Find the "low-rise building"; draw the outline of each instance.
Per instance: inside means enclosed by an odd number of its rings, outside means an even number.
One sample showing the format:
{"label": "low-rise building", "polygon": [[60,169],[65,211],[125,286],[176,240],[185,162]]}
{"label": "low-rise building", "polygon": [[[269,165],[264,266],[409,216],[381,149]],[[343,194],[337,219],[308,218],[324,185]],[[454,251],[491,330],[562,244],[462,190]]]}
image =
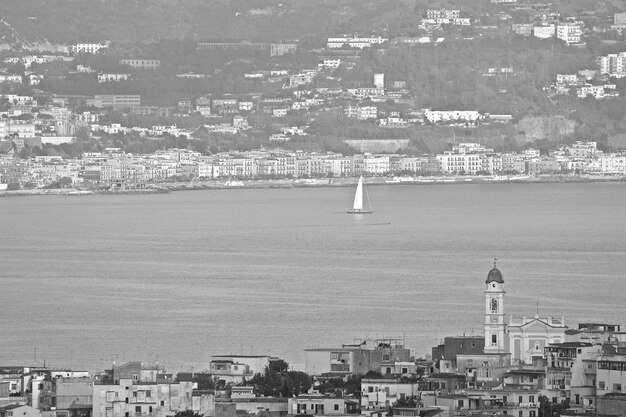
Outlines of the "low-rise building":
{"label": "low-rise building", "polygon": [[309,394],[302,394],[294,398],[289,398],[288,403],[288,415],[298,415],[309,414],[318,416],[321,415],[339,415],[354,414],[358,412],[359,408],[359,399],[340,398],[332,396],[325,396],[318,393],[313,393]]}
{"label": "low-rise building", "polygon": [[397,401],[419,396],[419,384],[416,382],[405,382],[398,378],[392,379],[379,379],[363,378],[361,381],[361,409],[366,410],[386,410]]}

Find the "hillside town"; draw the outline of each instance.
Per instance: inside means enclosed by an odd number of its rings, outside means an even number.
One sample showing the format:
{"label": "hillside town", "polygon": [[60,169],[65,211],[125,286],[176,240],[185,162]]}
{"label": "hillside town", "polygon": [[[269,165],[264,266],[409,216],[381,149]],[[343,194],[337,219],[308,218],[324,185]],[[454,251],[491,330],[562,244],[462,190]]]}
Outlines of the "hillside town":
{"label": "hillside town", "polygon": [[151,417],[184,416],[226,417],[243,416],[405,416],[409,417],[500,416],[533,417],[584,416],[623,416],[626,412],[626,335],[619,324],[596,322],[569,324],[564,317],[551,317],[530,310],[520,317],[505,313],[505,277],[495,264],[483,282],[479,279],[475,286],[484,288],[484,300],[475,300],[485,306],[482,335],[444,336],[429,354],[419,357],[404,345],[404,339],[391,337],[357,341],[339,346],[304,349],[304,367],[289,366],[285,360],[269,355],[214,355],[207,358],[206,368],[199,372],[172,372],[155,363],[131,362],[120,364],[113,362],[108,370],[79,370],[42,364],[22,365],[7,363],[0,365],[0,412],[1,416],[54,417]]}
{"label": "hillside town", "polygon": [[[626,137],[618,111],[603,111],[601,105],[619,109],[626,86],[626,53],[622,47],[626,12],[591,12],[573,17],[548,3],[492,0],[484,11],[427,7],[407,33],[392,33],[389,28],[372,28],[370,33],[335,34],[312,46],[301,41],[255,42],[248,40],[198,39],[175,45],[188,51],[179,61],[166,57],[173,52],[156,46],[131,53],[131,46],[106,40],[54,45],[54,52],[36,54],[26,46],[11,45],[0,52],[0,188],[45,188],[66,177],[75,185],[88,181],[133,185],[184,177],[191,179],[240,178],[300,178],[411,174],[460,174],[479,175],[567,173],[623,174]],[[428,82],[400,68],[409,67],[420,53],[442,58],[460,48],[500,37],[556,60],[546,74],[537,75],[537,70],[488,52],[461,85]],[[521,92],[532,83],[542,94],[528,98]],[[192,150],[187,153],[171,149],[170,139],[179,139],[175,147]],[[478,82],[480,93],[460,90]],[[545,126],[529,131],[527,124]],[[548,116],[540,106],[552,106]]]}

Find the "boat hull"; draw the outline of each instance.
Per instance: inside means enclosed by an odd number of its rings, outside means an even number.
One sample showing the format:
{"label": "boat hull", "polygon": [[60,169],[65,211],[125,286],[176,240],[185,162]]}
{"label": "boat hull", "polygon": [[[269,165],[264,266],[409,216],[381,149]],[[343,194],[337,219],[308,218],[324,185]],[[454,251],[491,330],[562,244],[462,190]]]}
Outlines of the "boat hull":
{"label": "boat hull", "polygon": [[349,214],[370,214],[374,212],[367,210],[350,209],[346,209],[346,213]]}

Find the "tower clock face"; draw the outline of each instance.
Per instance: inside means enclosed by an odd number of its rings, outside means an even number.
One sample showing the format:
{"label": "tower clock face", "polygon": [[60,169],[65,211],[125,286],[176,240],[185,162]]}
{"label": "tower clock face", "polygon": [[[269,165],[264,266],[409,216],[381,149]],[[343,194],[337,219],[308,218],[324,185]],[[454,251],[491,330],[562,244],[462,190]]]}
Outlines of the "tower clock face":
{"label": "tower clock face", "polygon": [[496,288],[496,283],[494,283],[496,282],[492,283],[492,288]]}

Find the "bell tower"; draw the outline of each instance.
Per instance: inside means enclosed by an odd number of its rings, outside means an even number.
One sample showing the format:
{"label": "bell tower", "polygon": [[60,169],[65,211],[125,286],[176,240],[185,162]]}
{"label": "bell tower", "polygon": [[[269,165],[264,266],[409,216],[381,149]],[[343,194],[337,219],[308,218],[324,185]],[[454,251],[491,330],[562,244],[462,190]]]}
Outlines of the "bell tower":
{"label": "bell tower", "polygon": [[494,259],[494,267],[490,270],[486,281],[485,298],[485,313],[484,332],[485,342],[484,353],[506,353],[505,340],[504,301],[505,292],[503,287],[504,283],[502,273],[497,269],[496,264],[497,259]]}

